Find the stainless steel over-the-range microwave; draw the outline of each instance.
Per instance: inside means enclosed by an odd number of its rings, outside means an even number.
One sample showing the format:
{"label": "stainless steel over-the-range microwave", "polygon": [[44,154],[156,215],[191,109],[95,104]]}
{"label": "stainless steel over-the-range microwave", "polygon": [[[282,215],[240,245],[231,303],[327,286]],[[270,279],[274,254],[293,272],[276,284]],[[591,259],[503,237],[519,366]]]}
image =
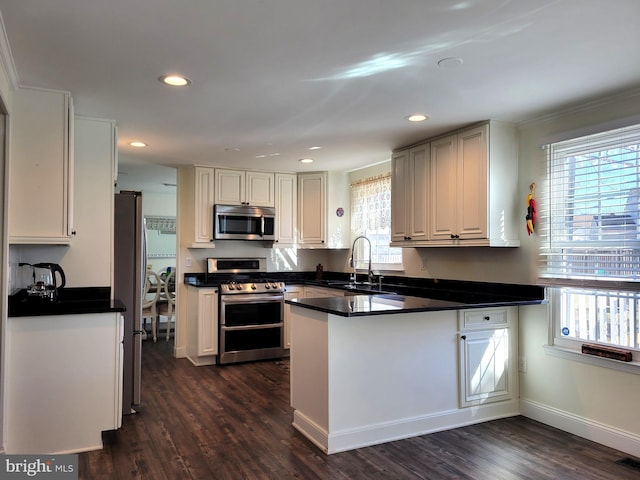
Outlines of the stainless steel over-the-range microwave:
{"label": "stainless steel over-the-range microwave", "polygon": [[275,208],[271,207],[259,207],[244,205],[214,205],[213,222],[213,233],[214,239],[225,240],[275,240]]}

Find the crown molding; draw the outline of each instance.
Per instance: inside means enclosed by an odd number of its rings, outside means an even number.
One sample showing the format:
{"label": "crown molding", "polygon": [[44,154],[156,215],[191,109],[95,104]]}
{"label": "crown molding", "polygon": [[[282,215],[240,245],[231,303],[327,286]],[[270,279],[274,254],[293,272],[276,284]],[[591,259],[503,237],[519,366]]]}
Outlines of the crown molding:
{"label": "crown molding", "polygon": [[20,85],[18,76],[6,31],[3,18],[0,11],[0,63],[6,74],[10,83],[11,88],[14,90],[18,89]]}

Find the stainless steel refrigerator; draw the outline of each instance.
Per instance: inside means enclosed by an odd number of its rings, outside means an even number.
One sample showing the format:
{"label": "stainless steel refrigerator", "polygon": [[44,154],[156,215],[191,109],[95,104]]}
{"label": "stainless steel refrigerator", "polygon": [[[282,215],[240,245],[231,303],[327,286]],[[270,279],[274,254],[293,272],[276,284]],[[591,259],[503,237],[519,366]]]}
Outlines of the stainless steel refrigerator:
{"label": "stainless steel refrigerator", "polygon": [[146,263],[144,222],[142,212],[142,192],[128,191],[122,191],[115,195],[114,208],[114,297],[125,303],[124,324],[123,394],[123,415],[135,413],[134,406],[140,404],[141,390],[142,319],[142,300],[145,278]]}

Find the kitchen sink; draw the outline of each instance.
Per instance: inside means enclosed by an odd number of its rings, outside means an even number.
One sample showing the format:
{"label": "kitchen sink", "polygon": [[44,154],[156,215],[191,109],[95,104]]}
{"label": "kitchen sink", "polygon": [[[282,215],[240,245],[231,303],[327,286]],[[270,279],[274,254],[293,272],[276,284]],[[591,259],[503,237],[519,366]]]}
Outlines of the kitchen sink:
{"label": "kitchen sink", "polygon": [[347,281],[328,281],[326,285],[329,287],[335,287],[345,289],[345,295],[352,295],[360,293],[369,294],[395,294],[395,292],[383,290],[379,290],[377,283],[365,282],[360,282],[354,283]]}

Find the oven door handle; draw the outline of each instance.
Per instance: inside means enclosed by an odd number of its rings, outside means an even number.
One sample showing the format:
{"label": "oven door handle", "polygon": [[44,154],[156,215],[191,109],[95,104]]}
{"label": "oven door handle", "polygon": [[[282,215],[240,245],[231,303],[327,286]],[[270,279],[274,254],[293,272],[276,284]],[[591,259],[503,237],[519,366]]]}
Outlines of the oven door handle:
{"label": "oven door handle", "polygon": [[251,325],[231,326],[221,325],[221,329],[225,331],[253,330],[273,328],[279,328],[283,326],[282,322],[278,323],[266,324]]}
{"label": "oven door handle", "polygon": [[221,295],[221,302],[225,304],[252,303],[257,303],[278,302],[284,300],[284,294],[264,294],[260,293],[258,294],[241,294]]}

